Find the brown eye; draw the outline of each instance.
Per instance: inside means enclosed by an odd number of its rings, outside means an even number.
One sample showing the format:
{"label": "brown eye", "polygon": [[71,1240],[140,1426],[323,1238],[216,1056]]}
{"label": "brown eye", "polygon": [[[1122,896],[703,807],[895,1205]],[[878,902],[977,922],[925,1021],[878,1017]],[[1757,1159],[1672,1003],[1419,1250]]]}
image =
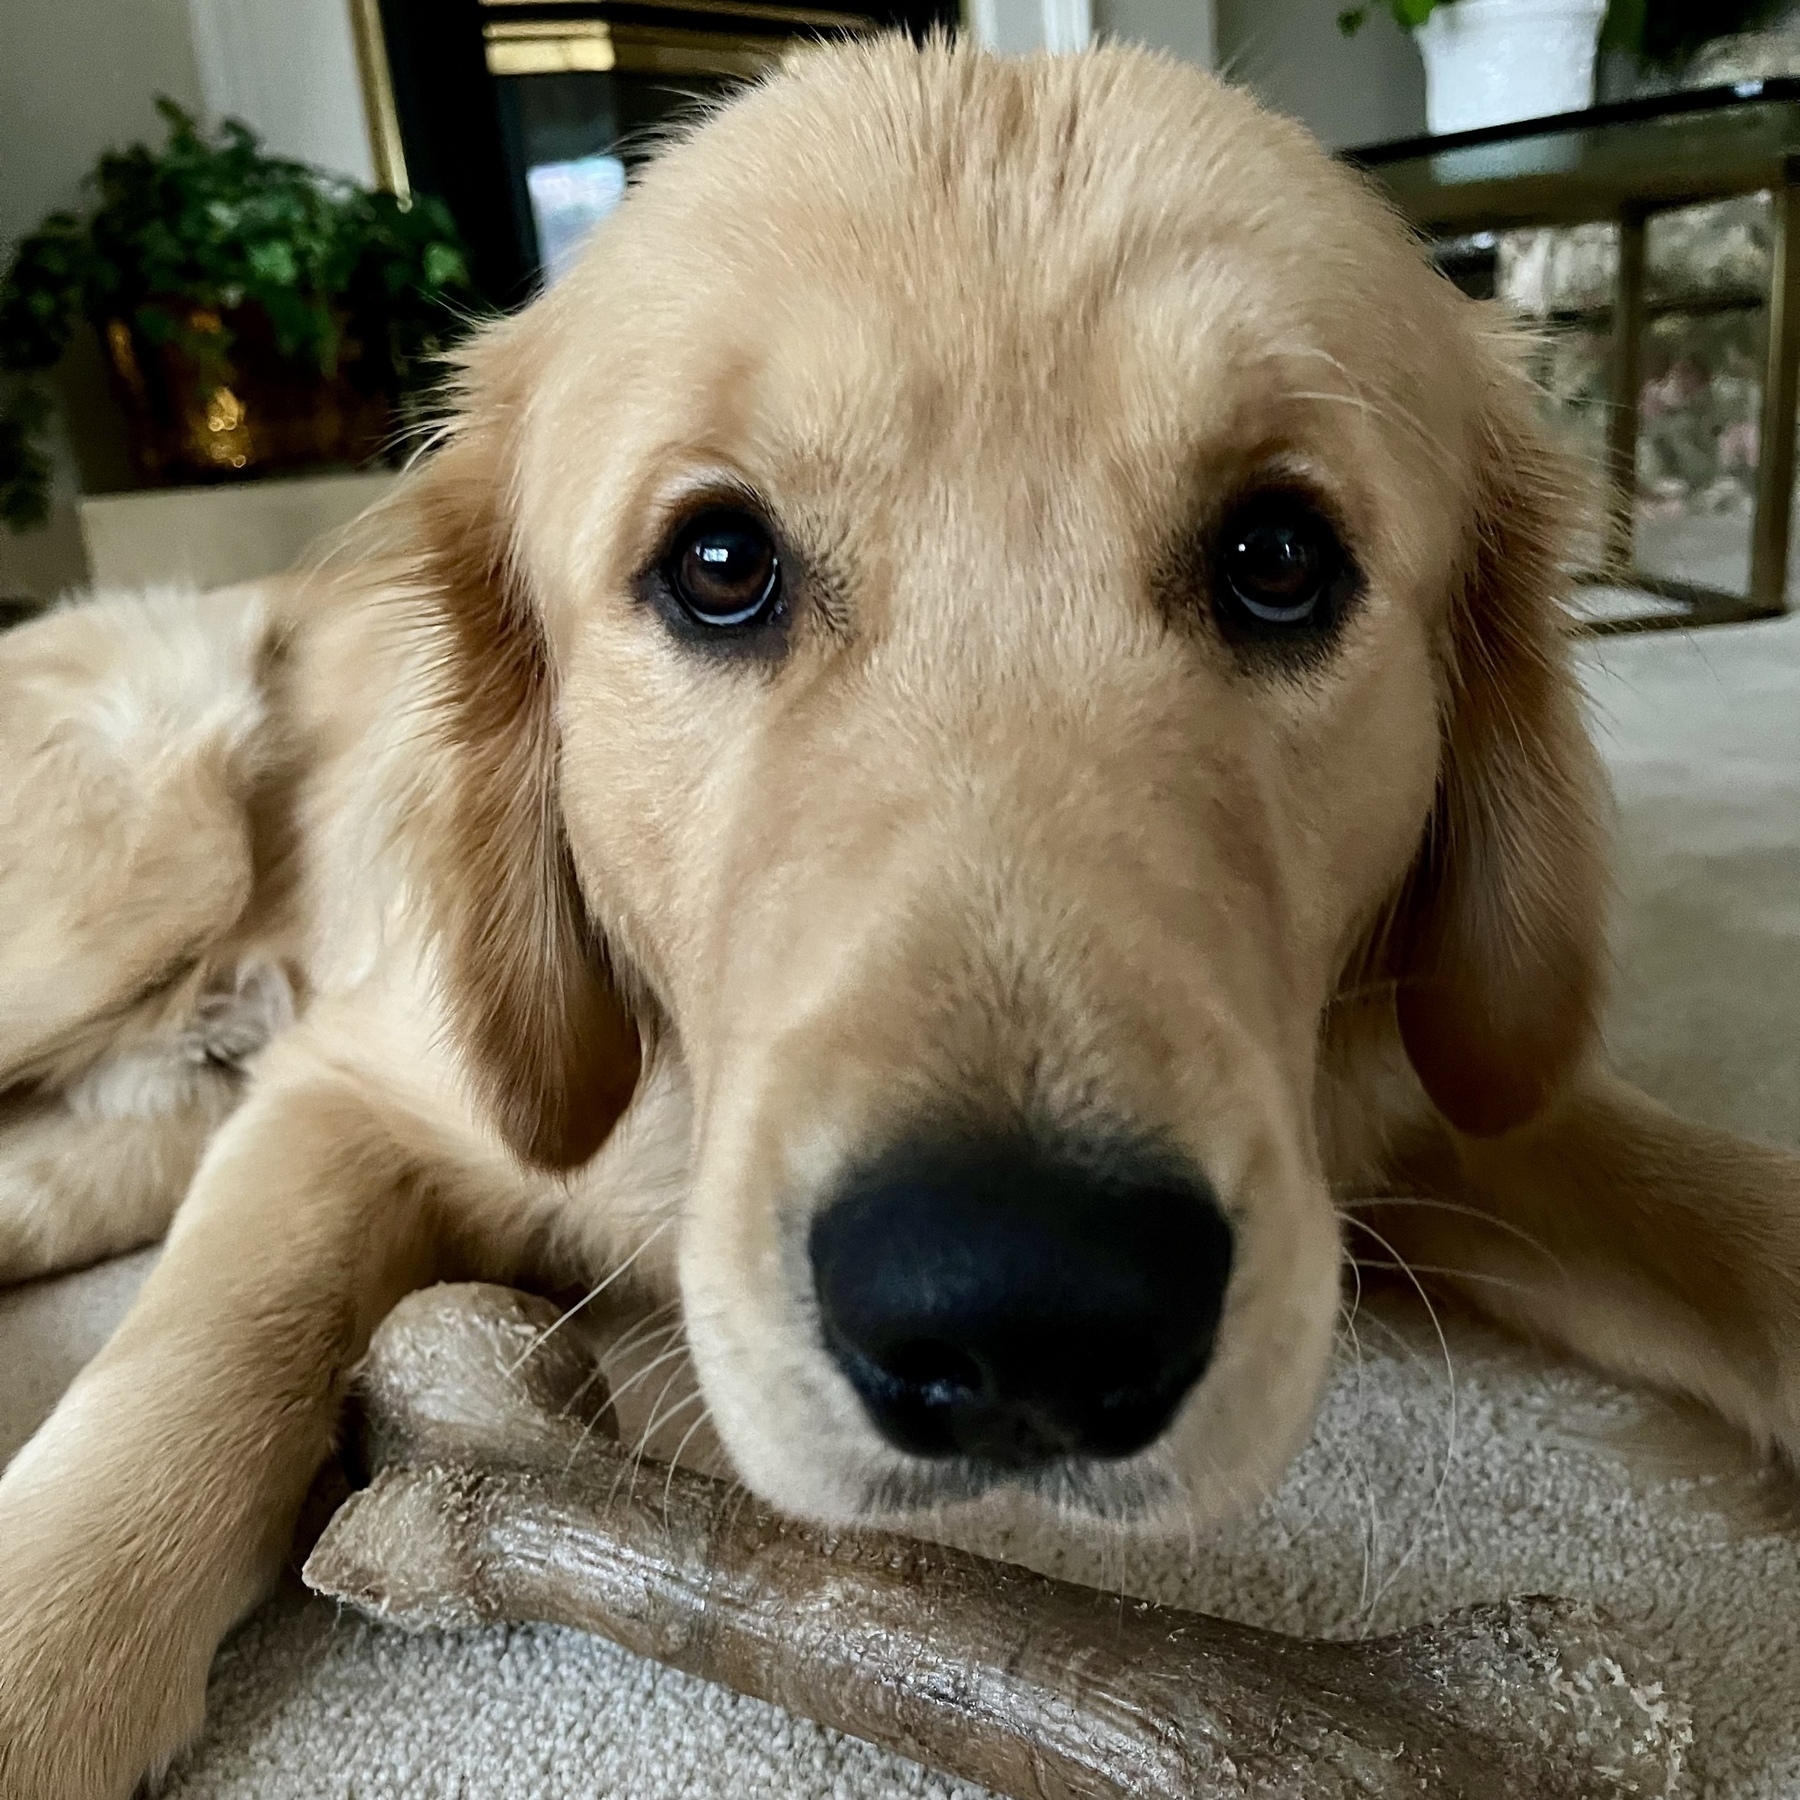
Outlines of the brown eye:
{"label": "brown eye", "polygon": [[1223,623],[1259,633],[1322,628],[1333,622],[1349,570],[1349,561],[1331,524],[1309,500],[1298,494],[1268,493],[1245,502],[1230,517],[1218,543],[1216,597]]}
{"label": "brown eye", "polygon": [[673,539],[663,568],[668,586],[688,616],[704,626],[723,629],[744,627],[761,621],[775,609],[781,594],[781,564],[768,526],[752,512],[734,507],[707,510],[687,522]]}

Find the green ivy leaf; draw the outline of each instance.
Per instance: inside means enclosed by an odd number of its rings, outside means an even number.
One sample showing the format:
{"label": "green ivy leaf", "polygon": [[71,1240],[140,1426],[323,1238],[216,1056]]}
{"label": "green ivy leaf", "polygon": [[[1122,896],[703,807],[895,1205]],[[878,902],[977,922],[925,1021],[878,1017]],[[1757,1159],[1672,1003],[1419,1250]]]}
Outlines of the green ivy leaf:
{"label": "green ivy leaf", "polygon": [[436,291],[467,285],[468,280],[467,264],[461,249],[454,243],[435,239],[425,246],[422,261],[422,284],[427,290]]}
{"label": "green ivy leaf", "polygon": [[15,532],[43,524],[48,517],[51,464],[41,444],[51,414],[48,396],[36,380],[13,380],[0,389],[0,520]]}
{"label": "green ivy leaf", "polygon": [[290,288],[296,285],[299,273],[299,264],[293,244],[276,239],[254,244],[249,248],[248,263],[252,275],[262,282],[279,288]]}

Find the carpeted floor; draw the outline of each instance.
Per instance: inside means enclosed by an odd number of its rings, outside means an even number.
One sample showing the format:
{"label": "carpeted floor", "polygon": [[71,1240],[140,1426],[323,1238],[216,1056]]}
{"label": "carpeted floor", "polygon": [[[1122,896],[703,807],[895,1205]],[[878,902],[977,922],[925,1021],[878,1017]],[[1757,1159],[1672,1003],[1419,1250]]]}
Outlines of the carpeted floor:
{"label": "carpeted floor", "polygon": [[[989,1547],[1105,1583],[1290,1629],[1338,1633],[1387,1628],[1480,1598],[1527,1590],[1599,1599],[1663,1654],[1666,1680],[1694,1714],[1693,1792],[1701,1800],[1800,1800],[1800,1508],[1793,1490],[1704,1423],[1452,1317],[1442,1344],[1424,1313],[1390,1301],[1362,1307],[1312,1442],[1281,1491],[1253,1516],[1207,1537],[1175,1566],[1000,1540]],[[974,1791],[566,1631],[534,1627],[409,1640],[286,1592],[255,1614],[220,1655],[206,1737],[169,1783],[168,1800],[663,1800],[873,1800]],[[1604,640],[1583,651],[1596,719],[1621,795],[1620,991],[1609,1030],[1618,1060],[1637,1080],[1694,1116],[1800,1145],[1800,616],[1777,624]],[[19,1443],[128,1300],[146,1260],[141,1258],[0,1296],[0,1457]]]}

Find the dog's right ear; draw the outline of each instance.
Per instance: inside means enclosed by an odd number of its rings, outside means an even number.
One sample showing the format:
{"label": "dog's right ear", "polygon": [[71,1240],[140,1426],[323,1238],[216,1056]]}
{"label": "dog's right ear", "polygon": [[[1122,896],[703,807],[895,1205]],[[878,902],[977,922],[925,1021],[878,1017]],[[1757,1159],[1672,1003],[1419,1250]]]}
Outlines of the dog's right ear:
{"label": "dog's right ear", "polygon": [[408,499],[419,546],[420,597],[432,646],[433,792],[421,796],[421,880],[433,922],[454,1037],[475,1087],[505,1142],[525,1161],[546,1169],[571,1169],[593,1156],[632,1096],[641,1064],[639,1039],[579,890],[559,800],[560,738],[555,677],[543,628],[517,569],[506,497],[511,486],[504,428],[491,418],[468,420],[420,473]]}

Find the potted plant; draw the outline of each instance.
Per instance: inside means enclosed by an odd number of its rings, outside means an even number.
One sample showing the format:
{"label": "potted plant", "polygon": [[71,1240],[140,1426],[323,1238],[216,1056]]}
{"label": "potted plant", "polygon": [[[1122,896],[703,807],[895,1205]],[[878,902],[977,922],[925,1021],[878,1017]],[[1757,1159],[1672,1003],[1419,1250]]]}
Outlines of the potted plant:
{"label": "potted plant", "polygon": [[[1379,0],[1402,27],[1413,32],[1426,65],[1428,127],[1438,134],[1575,110],[1591,105],[1596,52],[1599,45],[1626,52],[1655,67],[1680,67],[1704,42],[1749,28],[1777,11],[1782,0],[1503,0],[1501,0]],[[1361,27],[1373,7],[1361,4],[1339,14],[1339,26],[1348,36]]]}
{"label": "potted plant", "polygon": [[50,409],[42,381],[84,318],[97,330],[139,471],[150,480],[218,479],[319,462],[363,461],[392,440],[398,408],[423,382],[428,362],[455,330],[468,295],[465,257],[447,210],[432,198],[401,199],[264,152],[251,130],[230,120],[209,133],[172,101],[161,99],[169,140],[159,152],[141,145],[103,157],[90,181],[98,200],[83,216],[58,212],[20,242],[0,284],[0,514],[16,530],[44,517],[49,471],[42,440]]}

